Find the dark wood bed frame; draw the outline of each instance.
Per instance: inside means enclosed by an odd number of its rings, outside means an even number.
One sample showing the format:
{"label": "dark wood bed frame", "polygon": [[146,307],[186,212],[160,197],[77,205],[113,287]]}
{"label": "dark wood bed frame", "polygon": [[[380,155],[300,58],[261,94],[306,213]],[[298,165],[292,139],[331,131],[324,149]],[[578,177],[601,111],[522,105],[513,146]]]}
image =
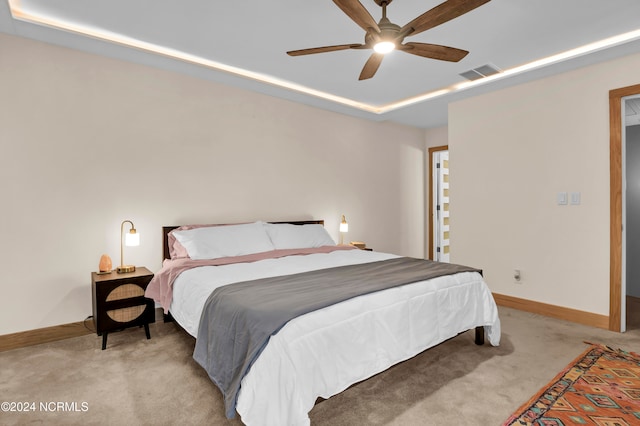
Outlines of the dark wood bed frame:
{"label": "dark wood bed frame", "polygon": [[[168,244],[168,235],[171,231],[180,227],[180,225],[176,226],[163,226],[162,229],[163,253],[163,260],[171,258]],[[306,220],[304,221],[283,221],[269,222],[267,223],[300,225],[311,224],[320,224],[324,226],[324,220]],[[475,328],[475,343],[478,345],[483,345],[485,341],[484,330],[483,325]],[[164,319],[165,322],[173,321],[173,319],[170,314],[165,314]],[[230,225],[228,224],[214,224],[218,226]]]}

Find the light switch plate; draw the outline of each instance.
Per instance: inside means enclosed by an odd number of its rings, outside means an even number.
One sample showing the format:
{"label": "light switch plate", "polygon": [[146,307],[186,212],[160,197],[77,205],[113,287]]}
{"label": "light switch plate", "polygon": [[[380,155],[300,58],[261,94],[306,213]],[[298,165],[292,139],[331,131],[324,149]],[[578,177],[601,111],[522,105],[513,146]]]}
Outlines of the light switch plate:
{"label": "light switch plate", "polygon": [[570,197],[570,204],[573,205],[580,205],[581,201],[581,193],[579,192],[571,192]]}
{"label": "light switch plate", "polygon": [[568,196],[567,192],[558,192],[557,195],[557,204],[560,205],[567,205],[568,203]]}

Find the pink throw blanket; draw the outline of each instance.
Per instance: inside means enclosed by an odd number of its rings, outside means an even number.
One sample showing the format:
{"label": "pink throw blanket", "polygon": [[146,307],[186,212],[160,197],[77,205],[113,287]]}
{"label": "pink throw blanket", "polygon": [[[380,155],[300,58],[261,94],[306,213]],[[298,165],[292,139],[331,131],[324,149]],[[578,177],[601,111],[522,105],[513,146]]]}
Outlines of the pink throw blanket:
{"label": "pink throw blanket", "polygon": [[324,246],[316,248],[288,249],[283,249],[247,255],[206,260],[193,260],[189,258],[165,259],[161,270],[156,273],[145,291],[145,296],[154,300],[162,305],[165,314],[168,313],[172,298],[172,287],[175,280],[183,271],[196,267],[207,266],[217,266],[238,263],[248,263],[266,259],[271,259],[294,255],[305,255],[319,253],[328,253],[339,250],[346,250],[357,249],[353,246],[339,245],[337,246]]}

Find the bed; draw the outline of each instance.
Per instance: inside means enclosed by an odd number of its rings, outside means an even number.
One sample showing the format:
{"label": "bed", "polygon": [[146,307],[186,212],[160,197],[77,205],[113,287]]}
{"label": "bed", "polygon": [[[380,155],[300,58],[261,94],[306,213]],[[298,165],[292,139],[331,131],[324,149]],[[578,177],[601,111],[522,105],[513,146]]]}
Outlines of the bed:
{"label": "bed", "polygon": [[475,329],[476,344],[483,345],[486,334],[491,345],[498,346],[500,339],[500,322],[495,302],[479,270],[464,266],[447,264],[336,245],[323,227],[323,221],[296,221],[224,225],[163,226],[163,266],[147,289],[146,295],[158,301],[178,324],[197,339],[193,356],[223,393],[227,417],[232,418],[238,412],[246,425],[309,425],[308,414],[318,398],[329,398],[345,389],[460,333]]}

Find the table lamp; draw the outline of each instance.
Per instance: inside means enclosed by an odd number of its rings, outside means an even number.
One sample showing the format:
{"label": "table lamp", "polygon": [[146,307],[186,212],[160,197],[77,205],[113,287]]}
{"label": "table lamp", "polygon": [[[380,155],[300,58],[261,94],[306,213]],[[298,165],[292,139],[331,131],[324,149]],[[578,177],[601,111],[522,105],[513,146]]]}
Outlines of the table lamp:
{"label": "table lamp", "polygon": [[[120,265],[117,269],[117,273],[127,273],[136,271],[135,265],[125,265],[123,258],[124,245],[129,246],[138,246],[140,243],[139,232],[138,234],[133,223],[129,220],[126,220],[121,223],[121,231],[120,248],[121,260]],[[125,222],[131,225],[130,229],[125,235],[124,229]]]}

